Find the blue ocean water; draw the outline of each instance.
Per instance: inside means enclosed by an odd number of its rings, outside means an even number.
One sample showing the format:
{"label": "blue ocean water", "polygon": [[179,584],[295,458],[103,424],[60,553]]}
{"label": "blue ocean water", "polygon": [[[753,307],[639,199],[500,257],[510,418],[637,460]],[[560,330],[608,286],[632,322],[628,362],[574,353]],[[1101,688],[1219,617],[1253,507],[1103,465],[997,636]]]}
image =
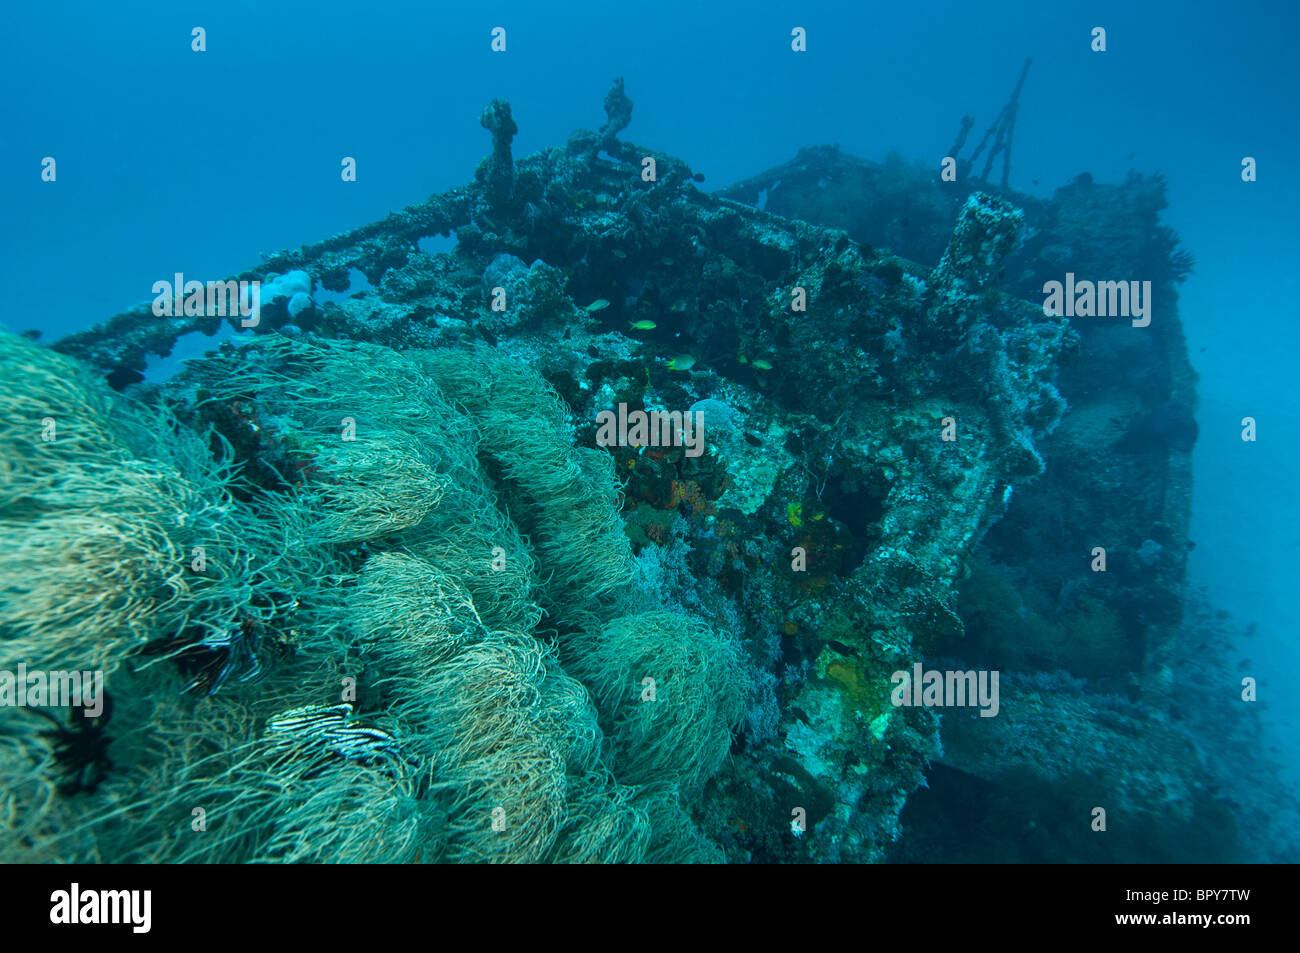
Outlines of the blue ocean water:
{"label": "blue ocean water", "polygon": [[[787,161],[802,147],[833,142],[852,155],[879,160],[893,150],[937,167],[963,114],[975,114],[977,135],[995,117],[1028,57],[1034,60],[1018,109],[1011,186],[1043,198],[1084,171],[1103,182],[1121,181],[1132,170],[1165,174],[1170,202],[1164,217],[1196,259],[1195,272],[1180,289],[1180,309],[1200,386],[1189,584],[1252,631],[1228,680],[1257,676],[1270,738],[1293,783],[1300,780],[1300,647],[1293,578],[1300,551],[1294,495],[1300,480],[1300,414],[1293,390],[1300,319],[1295,223],[1300,220],[1300,187],[1291,167],[1300,144],[1299,67],[1300,7],[1291,2],[921,2],[883,6],[857,3],[600,3],[459,5],[397,2],[371,4],[214,2],[12,4],[4,14],[0,166],[4,214],[0,280],[8,298],[0,321],[13,332],[39,328],[47,342],[149,299],[159,275],[226,275],[275,250],[296,247],[368,222],[470,179],[490,146],[478,114],[494,96],[510,101],[516,122],[515,157],[564,143],[573,129],[602,124],[601,100],[613,76],[622,76],[637,108],[626,136],[686,159],[711,191]],[[791,28],[807,29],[808,52],[791,55]],[[489,50],[494,26],[508,28],[508,53]],[[339,181],[343,156],[357,159],[357,182]],[[41,160],[57,159],[58,184],[41,182]],[[1248,155],[1258,162],[1258,181],[1242,182],[1241,161]],[[1090,33],[1098,25],[1108,32],[1105,53],[1090,50]],[[1258,420],[1258,442],[1239,439],[1244,416]],[[189,47],[194,26],[206,29],[206,53]]]}

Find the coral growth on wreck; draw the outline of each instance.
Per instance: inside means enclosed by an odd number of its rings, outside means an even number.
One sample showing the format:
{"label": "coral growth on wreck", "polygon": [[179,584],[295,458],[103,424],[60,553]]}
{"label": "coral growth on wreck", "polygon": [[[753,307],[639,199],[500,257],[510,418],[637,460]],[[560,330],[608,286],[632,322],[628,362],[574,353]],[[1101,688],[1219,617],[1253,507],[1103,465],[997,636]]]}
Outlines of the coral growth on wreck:
{"label": "coral growth on wreck", "polygon": [[[1091,393],[1079,353],[1134,353],[1111,329],[1079,329],[1027,300],[1067,247],[1102,268],[1110,238],[1140,221],[1148,240],[1114,251],[1159,264],[1169,285],[1191,266],[1154,219],[1164,199],[1159,179],[1102,187],[1080,179],[1043,203],[979,181],[949,189],[894,158],[881,167],[822,149],[712,196],[683,161],[621,138],[633,109],[620,80],[607,98],[605,126],[575,132],[566,145],[515,159],[510,105],[496,100],[481,115],[493,148],[472,182],[359,229],[271,257],[235,278],[274,284],[293,274],[294,298],[271,297],[262,326],[235,334],[165,383],[141,382],[148,360],[215,322],[130,311],[46,348],[4,333],[0,463],[0,666],[104,671],[111,708],[92,724],[33,709],[0,708],[0,789],[6,792],[4,860],[516,862],[873,861],[909,857],[905,833],[974,791],[1004,809],[1011,790],[1035,790],[1045,802],[1108,798],[1121,810],[1156,802],[1184,823],[1217,807],[1197,773],[1198,749],[1171,720],[1186,520],[1185,440],[1134,454],[1100,422],[1119,414],[1137,430],[1158,407],[1190,407],[1192,383],[1172,309],[1143,383],[1121,398]],[[996,725],[891,703],[892,676],[927,658],[1014,668]],[[597,442],[597,416],[613,410],[700,415],[703,453],[666,441]],[[1114,574],[1080,583],[1077,563],[1093,540],[1079,526],[1112,542]],[[1101,513],[1101,484],[1160,486]],[[1070,737],[1097,743],[1070,766],[1057,758]],[[451,250],[428,255],[420,239],[455,235]]]}

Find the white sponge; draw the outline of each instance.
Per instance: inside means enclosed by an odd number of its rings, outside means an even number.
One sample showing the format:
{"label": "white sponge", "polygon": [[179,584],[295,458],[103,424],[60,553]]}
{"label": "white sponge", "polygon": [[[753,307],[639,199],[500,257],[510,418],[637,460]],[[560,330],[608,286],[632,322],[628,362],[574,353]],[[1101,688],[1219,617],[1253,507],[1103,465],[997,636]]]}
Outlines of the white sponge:
{"label": "white sponge", "polygon": [[261,299],[263,303],[268,303],[279,297],[287,297],[292,298],[298,294],[306,294],[309,298],[312,288],[312,280],[309,274],[299,269],[273,278],[269,281],[263,283],[261,290]]}

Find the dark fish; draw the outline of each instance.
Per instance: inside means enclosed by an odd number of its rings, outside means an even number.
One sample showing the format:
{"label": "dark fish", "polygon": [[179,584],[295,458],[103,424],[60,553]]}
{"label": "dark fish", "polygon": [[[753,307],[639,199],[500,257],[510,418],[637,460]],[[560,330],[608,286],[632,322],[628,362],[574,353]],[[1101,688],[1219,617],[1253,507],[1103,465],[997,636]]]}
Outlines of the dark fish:
{"label": "dark fish", "polygon": [[144,376],[134,369],[127,367],[118,367],[108,374],[107,381],[110,387],[117,391],[121,391],[127,386],[144,380]]}

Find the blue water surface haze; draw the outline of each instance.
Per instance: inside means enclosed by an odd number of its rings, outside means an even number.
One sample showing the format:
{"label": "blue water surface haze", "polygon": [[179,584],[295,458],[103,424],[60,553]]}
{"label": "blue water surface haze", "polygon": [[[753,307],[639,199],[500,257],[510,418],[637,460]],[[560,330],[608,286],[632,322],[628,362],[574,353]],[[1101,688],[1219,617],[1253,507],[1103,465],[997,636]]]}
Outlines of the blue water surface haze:
{"label": "blue water surface haze", "polygon": [[[1201,383],[1191,583],[1257,631],[1243,647],[1241,674],[1258,677],[1274,737],[1299,780],[1300,656],[1294,577],[1300,553],[1294,494],[1300,482],[1300,415],[1295,398],[1300,190],[1297,184],[1300,3],[1231,2],[774,3],[604,3],[258,2],[46,3],[6,4],[0,36],[3,227],[4,324],[12,330],[40,329],[48,341],[150,298],[152,282],[169,275],[222,276],[255,263],[259,254],[315,241],[465,182],[489,149],[477,116],[493,96],[510,100],[518,127],[516,156],[563,143],[574,128],[602,124],[601,100],[613,76],[623,76],[636,111],[625,137],[683,157],[714,189],[788,160],[802,146],[836,142],[848,153],[881,160],[892,148],[938,167],[964,113],[974,114],[978,135],[1001,109],[1026,57],[1035,60],[1020,102],[1011,186],[1044,196],[1085,170],[1099,181],[1120,181],[1131,169],[1168,176],[1169,222],[1197,261],[1179,304]],[[794,25],[807,29],[808,53],[792,56],[788,41]],[[1243,416],[1258,419],[1259,442],[1243,444],[1238,433]],[[1258,182],[1242,183],[1239,163],[1247,154],[1258,159]],[[508,54],[489,52],[489,31],[508,29]],[[56,187],[39,181],[43,156],[59,162]],[[358,160],[358,182],[339,181],[343,156]],[[207,53],[189,49],[193,26],[207,29]],[[1109,33],[1106,53],[1089,49],[1095,25]]]}

